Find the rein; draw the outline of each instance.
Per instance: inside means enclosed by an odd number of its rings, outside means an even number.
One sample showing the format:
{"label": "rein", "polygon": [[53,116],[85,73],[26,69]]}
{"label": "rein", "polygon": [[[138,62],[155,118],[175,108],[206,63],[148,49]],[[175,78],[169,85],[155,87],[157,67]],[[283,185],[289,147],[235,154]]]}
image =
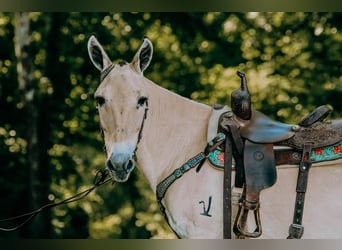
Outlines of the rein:
{"label": "rein", "polygon": [[23,214],[5,219],[1,219],[0,222],[5,222],[14,221],[20,219],[24,219],[24,221],[20,223],[16,226],[8,228],[0,227],[0,231],[11,232],[19,229],[25,225],[29,222],[37,215],[47,209],[77,201],[82,199],[88,195],[97,188],[111,181],[113,181],[113,185],[115,183],[112,179],[112,177],[107,178],[109,174],[108,175],[108,170],[104,169],[100,169],[99,171],[98,169],[94,178],[93,185],[92,187],[81,192],[73,196],[59,202],[55,203],[49,203],[45,205],[34,211]]}

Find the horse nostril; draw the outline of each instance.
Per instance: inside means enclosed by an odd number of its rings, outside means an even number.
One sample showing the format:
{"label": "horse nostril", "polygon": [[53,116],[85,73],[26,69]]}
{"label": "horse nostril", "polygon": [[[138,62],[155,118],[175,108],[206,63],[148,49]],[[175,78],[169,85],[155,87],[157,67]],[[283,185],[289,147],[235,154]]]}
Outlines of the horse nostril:
{"label": "horse nostril", "polygon": [[126,171],[129,172],[133,170],[134,166],[134,164],[132,160],[129,160],[126,167]]}
{"label": "horse nostril", "polygon": [[111,161],[109,160],[107,160],[106,165],[109,170],[114,170],[114,167]]}

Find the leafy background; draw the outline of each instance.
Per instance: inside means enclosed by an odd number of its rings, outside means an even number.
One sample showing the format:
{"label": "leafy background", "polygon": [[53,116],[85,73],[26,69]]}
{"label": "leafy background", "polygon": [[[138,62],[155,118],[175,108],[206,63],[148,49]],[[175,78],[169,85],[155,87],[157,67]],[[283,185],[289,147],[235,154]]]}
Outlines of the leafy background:
{"label": "leafy background", "polygon": [[[241,70],[247,74],[254,107],[277,120],[295,124],[318,105],[329,104],[334,107],[332,118],[342,116],[342,80],[341,71],[342,13],[275,12],[271,13],[216,13],[212,12],[180,13],[109,13],[105,12],[67,13],[12,13],[0,13],[0,193],[1,199],[0,220],[33,210],[48,202],[57,202],[92,186],[95,170],[104,168],[105,160],[93,95],[99,83],[99,74],[88,58],[86,43],[91,34],[95,34],[114,62],[122,59],[130,61],[138,48],[143,37],[148,35],[154,46],[154,57],[145,75],[158,84],[184,96],[210,105],[217,103],[230,104],[230,91],[240,86],[236,71]],[[151,190],[139,171],[135,171],[127,183],[102,186],[81,201],[49,210],[37,216],[31,223],[14,232],[0,232],[0,238],[176,238],[162,217]],[[17,68],[22,59],[16,49],[21,40],[18,31],[24,26],[19,20],[29,21],[27,46],[22,48],[25,53],[24,69]],[[20,82],[26,69],[29,73],[25,87]],[[0,227],[8,227],[13,225],[1,221]]]}

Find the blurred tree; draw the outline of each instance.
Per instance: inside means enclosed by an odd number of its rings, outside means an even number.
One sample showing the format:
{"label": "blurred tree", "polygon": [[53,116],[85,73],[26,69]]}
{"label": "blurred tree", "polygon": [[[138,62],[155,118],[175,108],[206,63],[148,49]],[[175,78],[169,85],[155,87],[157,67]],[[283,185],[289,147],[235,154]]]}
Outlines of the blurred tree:
{"label": "blurred tree", "polygon": [[[24,135],[27,143],[28,187],[28,208],[32,210],[47,202],[48,193],[50,181],[48,170],[49,163],[47,155],[47,140],[49,131],[48,127],[49,123],[47,119],[48,110],[41,110],[47,105],[42,105],[42,96],[39,92],[38,83],[33,76],[35,68],[31,59],[35,55],[32,53],[31,40],[31,35],[29,13],[16,13],[15,18],[15,52],[17,60],[18,88],[21,95],[21,104],[24,112],[23,114],[24,118],[23,125],[26,131]],[[25,237],[45,237],[49,236],[50,228],[50,218],[49,213],[44,213],[32,223]]]}

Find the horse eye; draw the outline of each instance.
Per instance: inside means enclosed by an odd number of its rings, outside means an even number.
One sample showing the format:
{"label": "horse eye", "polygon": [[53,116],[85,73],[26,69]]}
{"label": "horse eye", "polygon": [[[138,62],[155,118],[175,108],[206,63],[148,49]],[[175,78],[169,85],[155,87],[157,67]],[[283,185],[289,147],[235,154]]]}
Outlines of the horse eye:
{"label": "horse eye", "polygon": [[102,106],[105,104],[105,98],[101,96],[97,96],[95,97],[96,103],[96,105],[101,107]]}
{"label": "horse eye", "polygon": [[141,107],[146,103],[147,103],[148,98],[144,96],[140,96],[142,97],[139,97],[137,104],[137,108]]}

